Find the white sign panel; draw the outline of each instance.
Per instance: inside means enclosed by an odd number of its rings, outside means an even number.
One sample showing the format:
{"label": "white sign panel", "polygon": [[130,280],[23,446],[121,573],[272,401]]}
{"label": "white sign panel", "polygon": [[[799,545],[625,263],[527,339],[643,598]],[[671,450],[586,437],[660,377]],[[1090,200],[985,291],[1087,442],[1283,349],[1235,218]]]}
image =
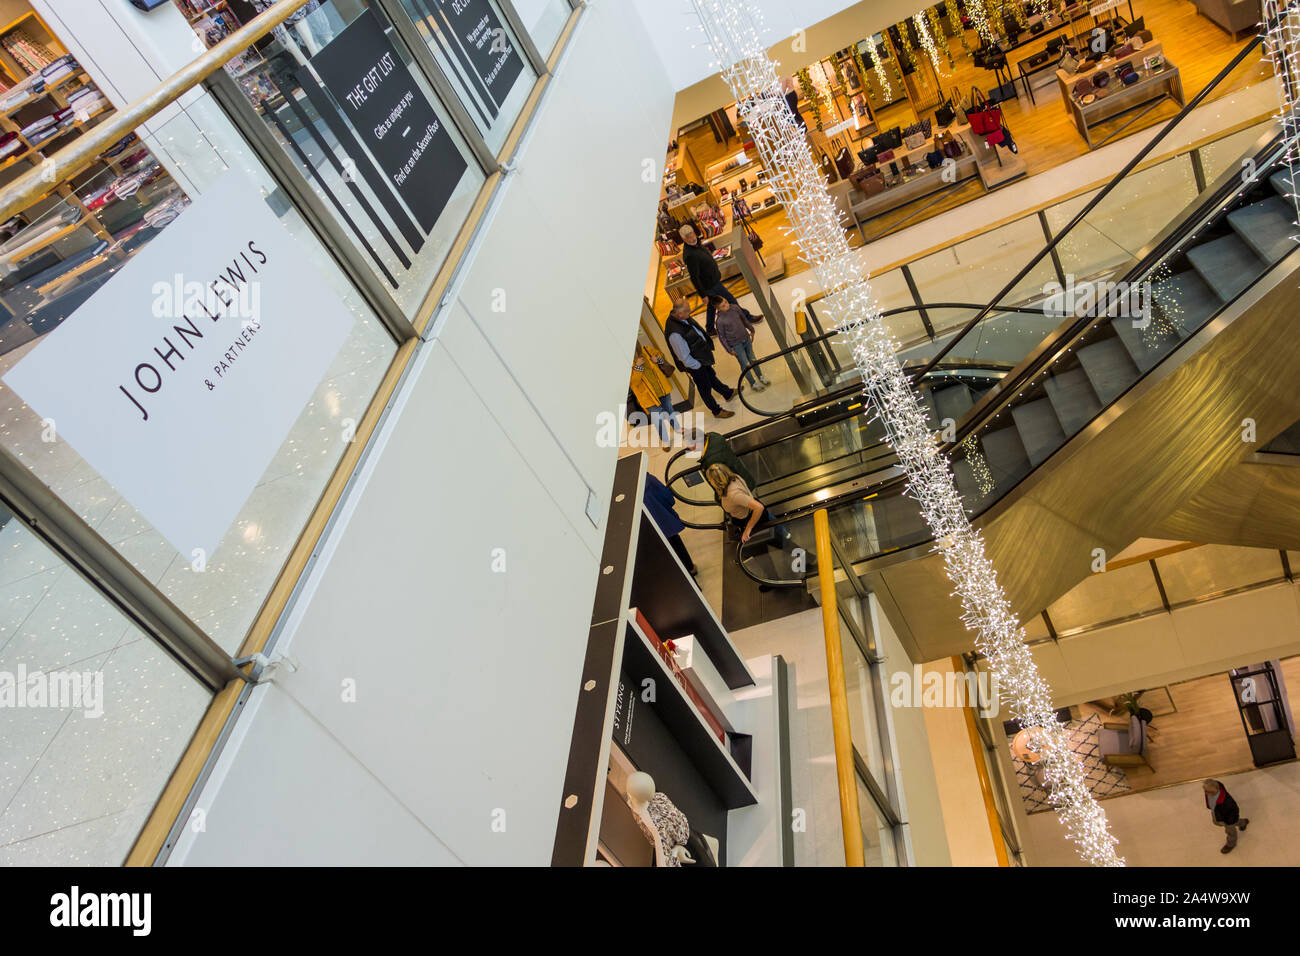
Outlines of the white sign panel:
{"label": "white sign panel", "polygon": [[202,195],[73,314],[38,343],[3,379],[40,417],[52,420],[58,434],[125,497],[184,556],[215,550],[310,399],[350,331],[355,317],[332,293],[307,254],[269,210],[257,185],[233,171]]}

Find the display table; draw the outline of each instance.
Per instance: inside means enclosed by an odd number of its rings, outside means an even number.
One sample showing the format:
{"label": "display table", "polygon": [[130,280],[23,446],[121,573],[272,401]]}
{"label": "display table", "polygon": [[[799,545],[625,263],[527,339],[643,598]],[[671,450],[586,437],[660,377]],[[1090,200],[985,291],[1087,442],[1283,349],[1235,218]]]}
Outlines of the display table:
{"label": "display table", "polygon": [[[1095,145],[1091,129],[1100,123],[1142,105],[1168,97],[1181,106],[1185,103],[1179,70],[1174,65],[1166,63],[1161,69],[1152,71],[1137,69],[1139,78],[1136,83],[1126,86],[1114,80],[1103,90],[1095,92],[1096,98],[1090,103],[1083,102],[1080,97],[1070,94],[1069,103],[1076,126],[1091,150]],[[1111,137],[1104,137],[1102,144]]]}
{"label": "display table", "polygon": [[1099,70],[1104,70],[1110,73],[1113,81],[1115,69],[1126,63],[1132,64],[1135,69],[1142,69],[1145,58],[1153,56],[1163,56],[1163,47],[1159,41],[1152,41],[1144,46],[1142,50],[1134,52],[1125,57],[1117,59],[1108,58],[1101,61],[1101,64],[1077,73],[1068,73],[1060,68],[1055,73],[1064,108],[1067,114],[1072,114],[1071,99],[1072,90],[1079,80],[1090,77]]}

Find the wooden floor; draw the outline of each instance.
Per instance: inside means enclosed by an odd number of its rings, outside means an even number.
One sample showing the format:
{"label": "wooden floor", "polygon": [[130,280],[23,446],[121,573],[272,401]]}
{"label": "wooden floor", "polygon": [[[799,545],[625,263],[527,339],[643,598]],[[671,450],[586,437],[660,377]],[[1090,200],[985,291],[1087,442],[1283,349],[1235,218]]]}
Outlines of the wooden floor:
{"label": "wooden floor", "polygon": [[[1142,791],[1252,769],[1254,765],[1228,677],[1221,673],[1169,686],[1169,693],[1178,712],[1156,716],[1151,725],[1155,732],[1149,744],[1149,757],[1154,769],[1124,767],[1132,791]],[[1300,704],[1300,658],[1290,658],[1280,662],[1293,712]],[[1093,705],[1085,704],[1079,707],[1081,718],[1095,712],[1105,720],[1107,712]]]}
{"label": "wooden floor", "polygon": [[[1180,69],[1185,98],[1190,99],[1204,87],[1249,40],[1249,36],[1233,43],[1229,35],[1198,13],[1188,0],[1133,0],[1134,13],[1144,17],[1156,40],[1162,43],[1166,58]],[[1035,91],[1037,106],[1023,97],[1003,103],[1004,117],[1031,175],[1042,173],[1089,152],[1054,86]],[[868,241],[946,212],[984,193],[981,187],[972,181],[928,205],[929,199],[864,223]],[[780,210],[758,220],[756,226],[764,241],[763,255],[781,252],[785,257],[788,276],[806,270],[785,230],[789,227],[788,217]],[[953,76],[942,80],[945,90],[956,87],[966,97],[973,86],[987,91],[994,74],[976,68],[956,38],[950,41],[956,65]],[[682,136],[701,169],[736,151],[739,142],[718,143],[707,126]],[[1271,77],[1271,67],[1254,57],[1234,72],[1230,82],[1218,91],[1219,96]],[[917,121],[915,110],[906,99],[878,113],[877,124],[883,130]],[[1172,101],[1166,101],[1123,131],[1123,137],[1168,120],[1178,111]],[[661,266],[653,306],[656,315],[665,318],[672,304],[663,288],[665,276]],[[1017,61],[1040,47],[1036,45],[1009,54],[1012,71]],[[856,229],[850,229],[850,244],[856,248],[864,244]],[[1103,129],[1107,132],[1132,118],[1131,114]],[[739,295],[746,291],[740,279],[733,288]],[[933,108],[922,112],[932,117]],[[855,38],[845,38],[846,47]]]}

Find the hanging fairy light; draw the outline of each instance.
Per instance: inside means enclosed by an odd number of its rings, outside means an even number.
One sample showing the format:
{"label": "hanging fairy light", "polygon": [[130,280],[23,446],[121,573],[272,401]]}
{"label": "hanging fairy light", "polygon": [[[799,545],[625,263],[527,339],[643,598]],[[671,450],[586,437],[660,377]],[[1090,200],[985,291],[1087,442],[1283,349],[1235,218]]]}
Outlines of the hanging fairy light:
{"label": "hanging fairy light", "polygon": [[987,11],[984,6],[984,0],[967,0],[966,7],[967,12],[980,38],[987,43],[991,44],[996,42],[996,36],[990,24]]}
{"label": "hanging fairy light", "polygon": [[928,21],[930,33],[936,44],[942,43],[942,51],[947,61],[949,69],[955,69],[955,62],[949,45],[944,35],[941,21],[938,15],[937,9],[932,7],[923,12]]}
{"label": "hanging fairy light", "polygon": [[1300,2],[1283,3],[1278,0],[1264,0],[1262,7],[1265,36],[1266,56],[1273,66],[1278,91],[1280,110],[1278,116],[1286,146],[1285,161],[1288,168],[1287,182],[1288,186],[1287,195],[1297,216],[1292,224],[1300,223],[1300,183],[1295,179],[1300,168],[1300,151],[1297,144],[1300,139]]}
{"label": "hanging fairy light", "polygon": [[785,107],[776,68],[760,39],[760,17],[745,0],[691,0],[726,80],[739,103],[769,175],[768,181],[790,217],[790,231],[802,258],[811,265],[825,295],[822,304],[850,346],[866,392],[907,477],[906,491],[920,506],[963,608],[963,621],[997,679],[1013,718],[1026,727],[1040,727],[1041,763],[1052,806],[1083,860],[1094,865],[1123,865],[1103,811],[1088,786],[1083,768],[1055,714],[1050,692],[1024,642],[1024,632],[1000,586],[981,534],[970,525],[948,462],[930,429],[927,415],[896,355],[896,345],[883,323],[871,289],[846,238],[840,215],[804,135]]}
{"label": "hanging fairy light", "polygon": [[883,102],[887,104],[893,101],[893,91],[885,70],[880,58],[879,53],[873,38],[869,37],[866,41],[872,66],[882,91]]}
{"label": "hanging fairy light", "polygon": [[942,69],[938,50],[929,30],[923,12],[913,15],[912,21],[915,27],[921,47],[932,63],[937,76],[942,77],[947,75]]}

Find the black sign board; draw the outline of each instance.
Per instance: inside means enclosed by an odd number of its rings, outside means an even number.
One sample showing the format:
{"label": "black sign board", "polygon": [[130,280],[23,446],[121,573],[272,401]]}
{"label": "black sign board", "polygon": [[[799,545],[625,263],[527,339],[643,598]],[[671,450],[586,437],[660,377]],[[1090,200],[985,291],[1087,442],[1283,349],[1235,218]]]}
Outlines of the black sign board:
{"label": "black sign board", "polygon": [[[376,190],[394,188],[427,232],[433,228],[468,166],[432,105],[417,84],[372,11],[367,9],[330,43],[311,58],[311,64],[378,165],[383,186],[370,175],[370,164],[357,157],[357,169]],[[310,82],[310,75],[299,75],[304,87]]]}
{"label": "black sign board", "polygon": [[458,58],[463,62],[468,57],[470,68],[488,94],[488,103],[498,108],[513,86],[523,67],[522,57],[511,43],[499,18],[488,0],[434,0],[442,17],[457,45]]}

